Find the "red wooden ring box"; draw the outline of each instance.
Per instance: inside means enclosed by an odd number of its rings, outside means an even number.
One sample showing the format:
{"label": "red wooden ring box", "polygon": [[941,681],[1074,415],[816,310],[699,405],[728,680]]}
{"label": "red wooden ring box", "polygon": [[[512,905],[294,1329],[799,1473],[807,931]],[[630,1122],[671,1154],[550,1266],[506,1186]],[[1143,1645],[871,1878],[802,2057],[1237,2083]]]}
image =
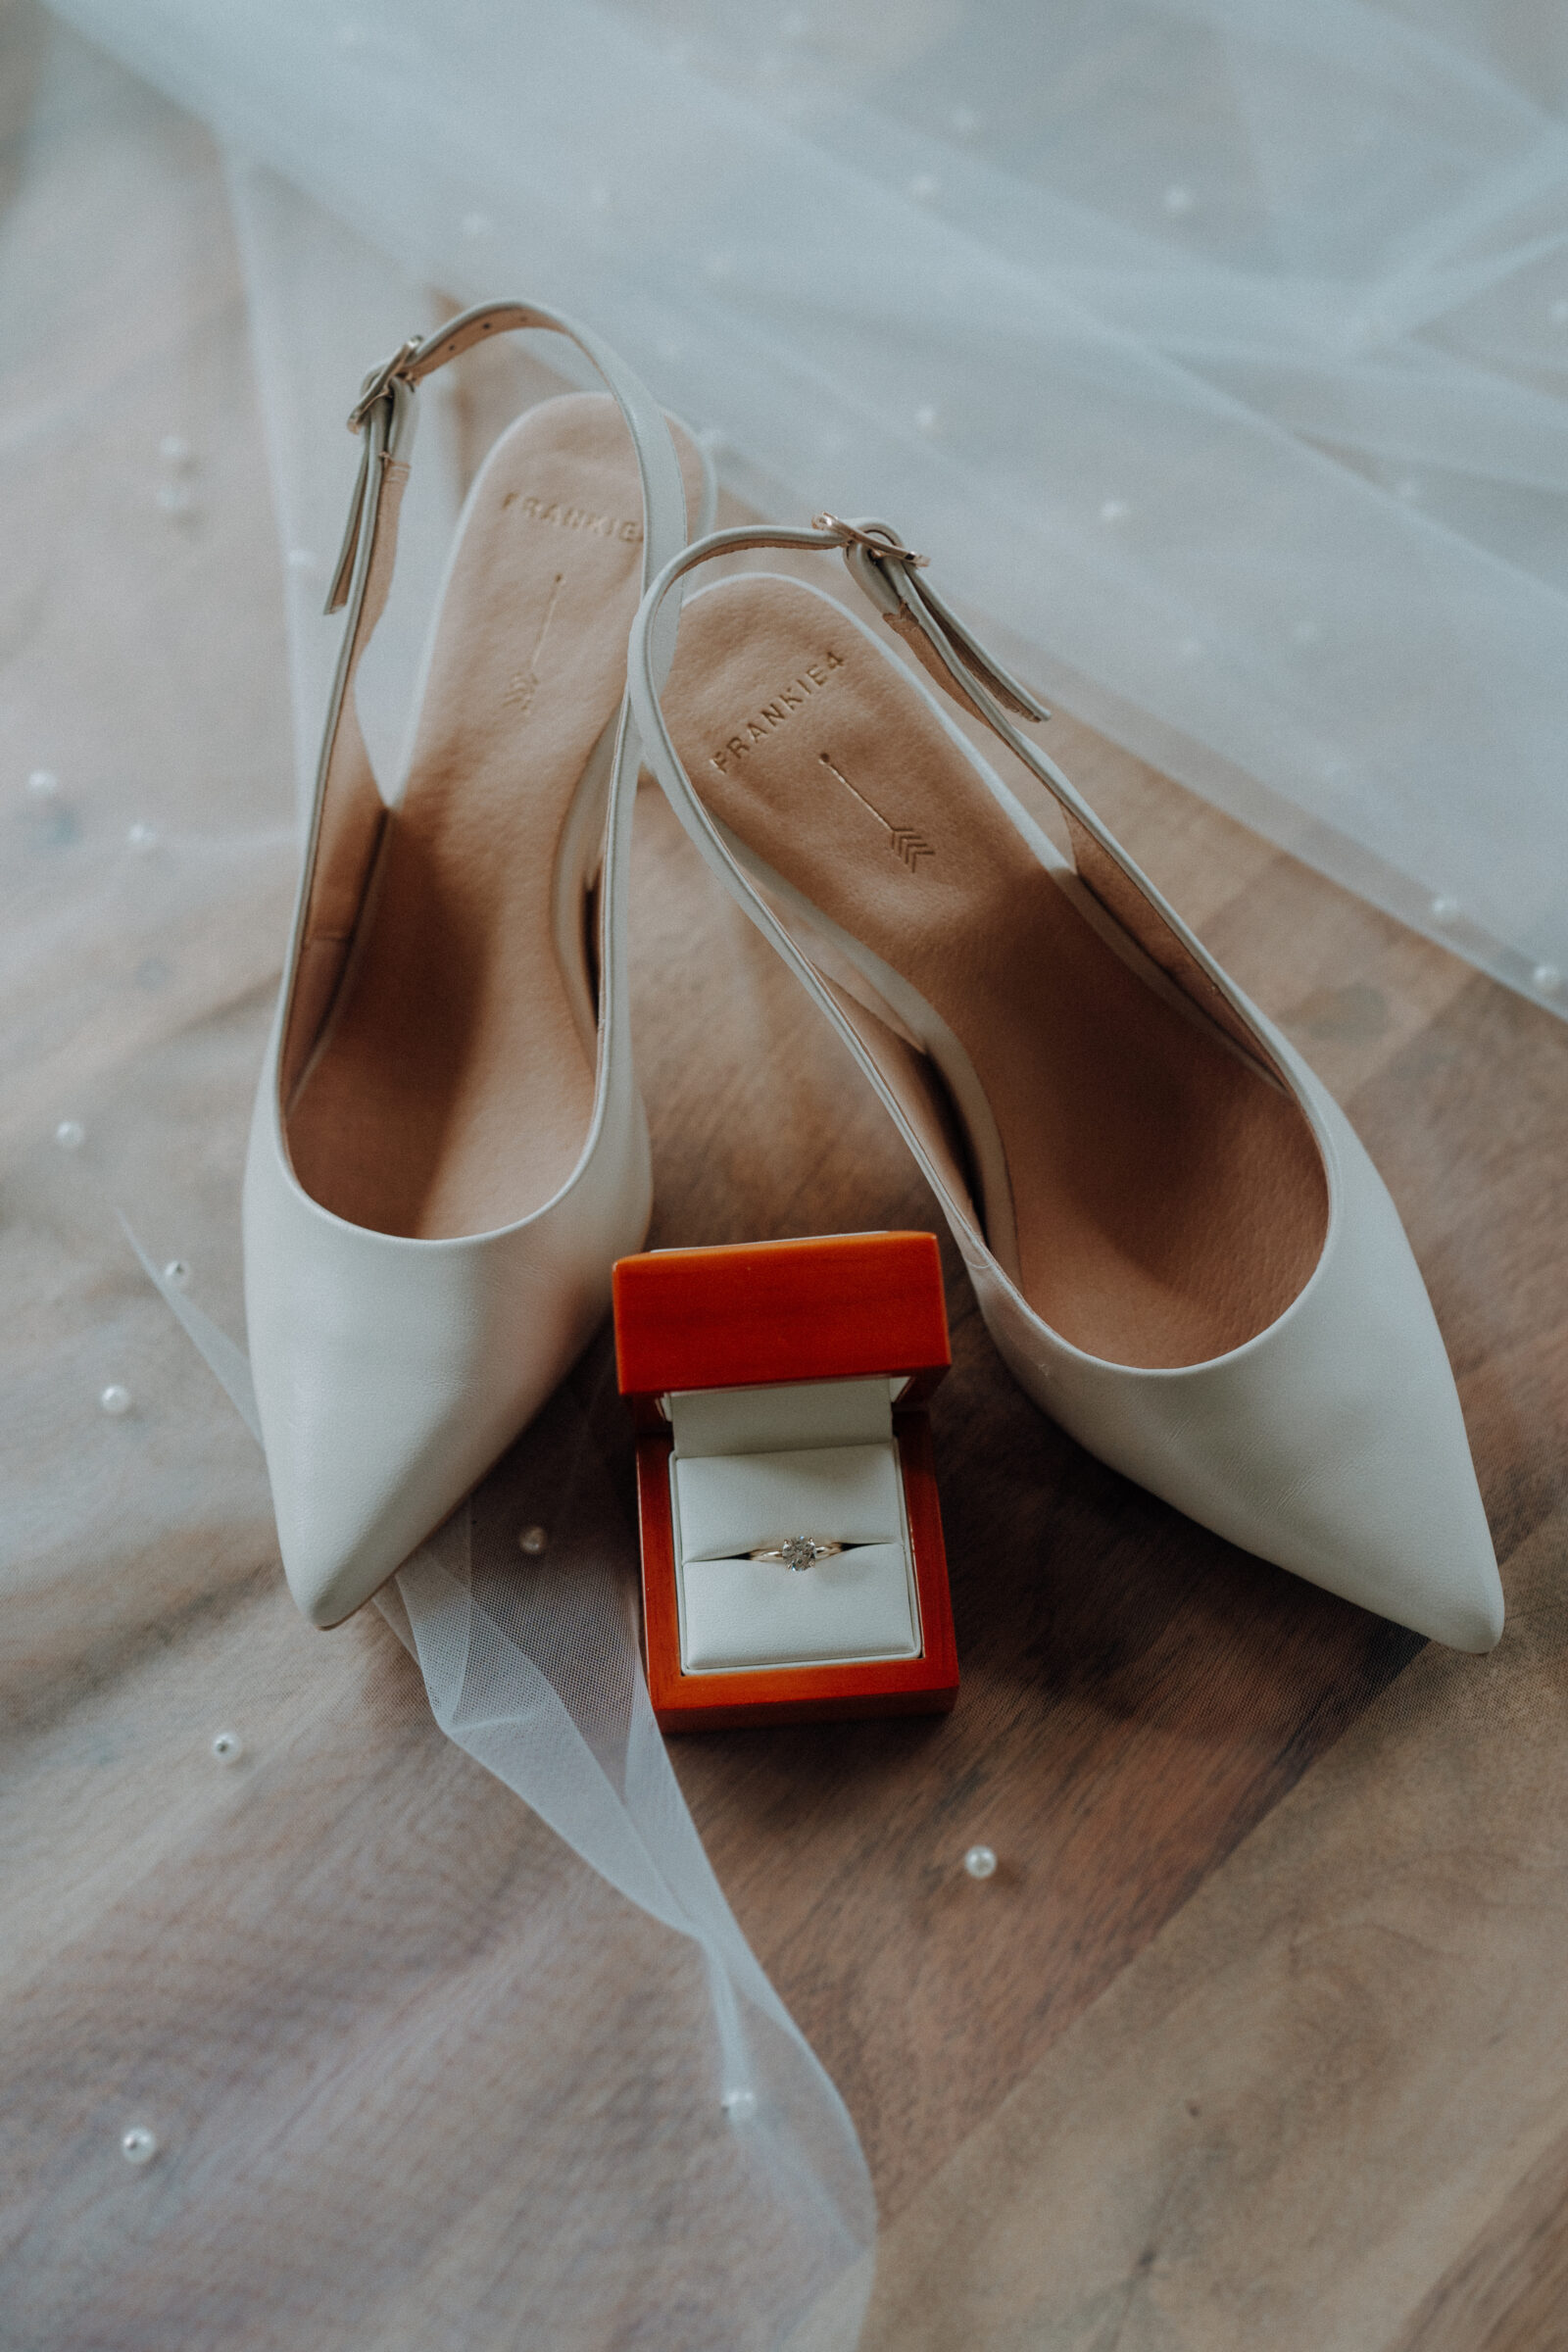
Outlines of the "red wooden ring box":
{"label": "red wooden ring box", "polygon": [[[650,1252],[620,1260],[612,1272],[618,1382],[636,1423],[646,1662],[653,1711],[665,1732],[794,1721],[948,1710],[956,1696],[958,1674],[926,1400],[952,1362],[937,1246],[933,1235],[907,1231]],[[893,1401],[892,1427],[901,1474],[918,1620],[918,1655],[690,1671],[683,1670],[671,1488],[672,1431],[662,1400],[672,1394],[881,1378],[903,1383]]]}

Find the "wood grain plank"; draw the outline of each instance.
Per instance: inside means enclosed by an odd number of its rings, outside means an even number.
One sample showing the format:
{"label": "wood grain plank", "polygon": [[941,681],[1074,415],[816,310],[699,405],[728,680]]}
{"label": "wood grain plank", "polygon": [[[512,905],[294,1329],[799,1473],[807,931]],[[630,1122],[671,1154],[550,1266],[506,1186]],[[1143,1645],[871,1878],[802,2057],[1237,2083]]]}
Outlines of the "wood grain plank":
{"label": "wood grain plank", "polygon": [[1568,2342],[1568,2132],[1564,2132],[1531,2165],[1483,2229],[1432,2289],[1389,2352],[1559,2352]]}
{"label": "wood grain plank", "polygon": [[[1239,1553],[1093,1460],[1035,1409],[999,1363],[944,1232],[955,1367],[933,1409],[964,1688],[951,1723],[817,1726],[680,1742],[676,1768],[740,1919],[851,2103],[890,2213],[1112,1978],[1420,1645],[1410,1636]],[[638,1046],[653,1116],[660,1246],[783,1233],[937,1223],[930,1200],[885,1117],[783,967],[715,890],[659,800],[640,807],[636,907]],[[996,1879],[977,1886],[959,1868],[965,1846],[983,1839],[1004,1858]]]}
{"label": "wood grain plank", "polygon": [[1568,1032],[1537,1008],[1472,977],[1354,1103],[1394,1180],[1456,1348],[1470,1427],[1503,1562],[1510,1627],[1494,1657],[1473,1661],[1431,1647],[1204,1882],[910,2207],[885,2242],[869,2345],[1073,2347],[1107,2339],[1202,2352],[1266,2342],[1284,2351],[1549,2350],[1568,2339],[1558,2301],[1568,2226],[1561,2203],[1568,2026],[1560,1953],[1568,1495],[1560,1440],[1568,1409]]}
{"label": "wood grain plank", "polygon": [[[1547,2351],[1562,2338],[1533,2334],[1560,2241],[1539,2199],[1512,2200],[1515,2185],[1561,2137],[1568,2107],[1568,1986],[1560,1963],[1568,1852],[1563,1807],[1565,1509],[1508,1563],[1521,1605],[1499,1651],[1480,1661],[1429,1646],[1063,2034],[883,2235],[864,2352],[1387,2352],[1472,2245],[1480,2247],[1475,2300],[1503,2342]],[[1463,2331],[1464,2305],[1442,2350],[1489,2341]],[[1516,2305],[1520,2335],[1502,2332]]]}
{"label": "wood grain plank", "polygon": [[[945,1233],[941,1235],[956,1364],[934,1411],[964,1688],[951,1722],[804,1726],[677,1741],[676,1768],[743,1926],[849,2099],[891,2219],[1130,1966],[1417,1652],[1417,1640],[1234,1551],[1092,1460],[1030,1405],[998,1363]],[[1160,886],[1350,1106],[1405,1216],[1450,1340],[1493,1520],[1505,1555],[1548,1524],[1560,1484],[1544,1439],[1567,1404],[1559,1282],[1564,1029],[1061,713],[1045,740]],[[637,1045],[654,1128],[659,1246],[938,1223],[934,1205],[856,1069],[741,913],[713,888],[657,795],[640,804],[633,925]],[[1003,1867],[981,1886],[962,1875],[960,1854],[976,1838],[997,1846]],[[628,1432],[607,1420],[603,1440],[630,1484]],[[1010,782],[1048,818],[1041,789],[1004,758]],[[832,589],[833,566],[781,560]]]}
{"label": "wood grain plank", "polygon": [[[1568,1288],[1568,1033],[1064,715],[1045,739],[1158,881],[1349,1103],[1404,1212],[1449,1337],[1510,1590],[1510,1642],[1494,1662],[1412,1656],[1414,1640],[1233,1551],[1088,1458],[1025,1400],[999,1365],[944,1237],[956,1367],[934,1413],[965,1690],[950,1722],[818,1726],[678,1742],[675,1761],[742,1924],[851,2101],[894,2230],[882,2343],[1002,2344],[1006,2319],[985,2263],[1016,2259],[1023,2343],[1269,2343],[1266,2287],[1289,2272],[1299,2343],[1318,2352],[1347,2244],[1385,2281],[1396,2240],[1398,2333],[1361,2331],[1369,2352],[1537,2352],[1568,2340],[1568,2146],[1560,1960]],[[505,2183],[514,2033],[564,1955],[528,1948],[564,1859],[539,1826],[432,1735],[411,1671],[376,1620],[318,1647],[276,1592],[237,1614],[229,1688],[250,1690],[247,1736],[272,1757],[277,1915],[268,1909],[264,1835],[194,1847],[166,1910],[129,1922],[56,2045],[106,2078],[134,2045],[143,1985],[227,2067],[245,2030],[285,2046],[313,2002],[338,2034],[373,1965],[400,2005],[415,1984],[433,2054],[455,2035],[440,1939],[503,1954],[510,1977],[467,2102],[444,2093],[442,2157]],[[906,1153],[846,1056],[650,794],[639,816],[635,931],[638,1049],[653,1118],[662,1244],[938,1222]],[[281,774],[281,644],[259,477],[200,541],[166,534],[140,575],[154,618],[197,598],[226,612],[242,662],[196,664],[143,710],[146,768],[179,808],[207,783],[200,694],[254,697],[258,724],[235,793]],[[114,390],[115,463],[72,489],[83,513],[115,515],[167,420],[171,351],[131,202],[92,301],[72,312],[20,389]],[[124,1701],[124,1786],[152,1822],[224,1686],[215,1648],[160,1652]],[[240,298],[201,133],[177,123],[193,190],[185,223],[214,353],[234,370],[209,481],[255,472],[255,424],[231,326]],[[108,631],[82,633],[41,703],[6,714],[15,771],[59,711],[119,707]],[[344,1875],[313,1947],[291,1909],[300,1792],[343,1827]],[[651,2038],[671,1986],[647,1977],[638,1922],[592,1886],[582,1946],[605,1980],[642,1984]],[[599,1347],[575,1375],[614,1473],[631,1563],[631,1435]],[[219,1983],[174,1925],[209,1922],[230,1885],[267,1932]],[[517,388],[549,384],[491,354],[472,363],[465,454],[475,461]],[[1032,2290],[1111,2238],[1102,2286],[1049,2339]],[[0,79],[0,171],[12,175],[36,66],[31,31]],[[335,2142],[301,2197],[340,2197],[345,2240],[368,2208]],[[89,144],[53,225],[63,239],[102,202]],[[372,1915],[368,1888],[397,1861],[419,1900]],[[332,1938],[342,1885],[357,1886],[377,1932]],[[992,1882],[964,1878],[961,1851],[982,1837],[1004,1857]],[[283,930],[280,910],[255,908],[258,977]],[[491,1505],[521,1516],[516,1457],[497,1471]],[[38,543],[73,545],[38,490]],[[62,2129],[58,2076],[44,2104],[50,2161]],[[276,2238],[257,2220],[259,2278],[275,2273]],[[123,2274],[109,2268],[105,2306],[124,2321]],[[304,1759],[293,1783],[277,1761],[291,1731]]]}

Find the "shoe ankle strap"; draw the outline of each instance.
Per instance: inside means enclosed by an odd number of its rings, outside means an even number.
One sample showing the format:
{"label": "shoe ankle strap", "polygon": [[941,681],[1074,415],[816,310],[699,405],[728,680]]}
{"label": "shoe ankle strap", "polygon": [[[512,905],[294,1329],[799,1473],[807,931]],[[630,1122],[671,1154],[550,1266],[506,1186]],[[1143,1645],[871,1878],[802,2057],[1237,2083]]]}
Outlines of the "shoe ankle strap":
{"label": "shoe ankle strap", "polygon": [[1014,717],[1042,720],[1050,715],[1044,705],[985,649],[923,576],[929,566],[889,524],[871,518],[851,522],[825,513],[808,529],[760,525],[712,532],[676,554],[648,590],[632,630],[628,662],[628,688],[645,757],[700,851],[827,1012],[896,1115],[900,1113],[843,1010],[754,883],[690,780],[664,719],[660,695],[674,652],[665,602],[688,573],[721,556],[763,550],[840,552],[858,588],[951,699],[981,719],[1052,795],[1065,819],[1079,880],[1116,923],[1273,1083],[1291,1090],[1250,1004],[1056,765],[1013,724]]}
{"label": "shoe ankle strap", "polygon": [[385,466],[404,461],[413,433],[412,394],[423,379],[479,343],[508,332],[535,329],[561,334],[583,352],[619,407],[636,454],[644,505],[643,590],[686,542],[687,522],[684,487],[663,415],[642,382],[602,339],[579,322],[537,304],[504,301],[475,305],[424,337],[413,336],[366,376],[347,426],[362,439],[361,465],[325,607],[328,616],[353,600],[356,574],[368,577]]}
{"label": "shoe ankle strap", "polygon": [[[892,626],[937,683],[961,708],[985,721],[1033,765],[1038,756],[1008,723],[1008,715],[1040,722],[1051,716],[1048,707],[977,640],[922,574],[930,560],[908,548],[891,525],[871,517],[852,522],[826,512],[814,517],[810,530],[749,525],[711,533],[683,550],[654,584],[634,624],[632,673],[637,672],[639,636],[659,642],[667,635],[667,621],[661,626],[661,610],[671,588],[691,570],[721,555],[767,549],[841,551],[853,579],[881,616]],[[1065,777],[1056,782],[1075,799]]]}
{"label": "shoe ankle strap", "polygon": [[1037,722],[1050,718],[1049,709],[985,650],[919,572],[927,570],[930,560],[907,549],[891,526],[875,520],[846,521],[826,512],[813,517],[813,527],[842,546],[850,572],[868,599],[937,681],[959,705],[984,719],[989,715],[970,690],[978,682],[1008,713]]}
{"label": "shoe ankle strap", "polygon": [[[296,975],[312,943],[331,945],[324,968],[337,969],[345,940],[352,936],[384,833],[386,811],[361,729],[354,695],[358,666],[386,604],[396,551],[398,518],[416,418],[416,387],[425,376],[479,341],[518,328],[542,328],[566,337],[587,357],[617,405],[635,450],[643,499],[642,585],[645,591],[686,544],[687,514],[683,475],[662,412],[631,369],[588,328],[540,305],[502,301],[464,312],[427,336],[412,338],[367,377],[350,421],[362,444],[360,467],[325,610],[347,609],[328,706],[306,839],[287,972]],[[601,995],[612,1010],[605,1025],[624,1041],[629,1017],[624,953],[620,941],[640,747],[623,694],[615,734],[608,800],[605,883],[601,896]],[[289,1082],[291,1026],[285,1026],[282,1066],[285,1093]],[[287,1023],[293,1023],[293,977],[280,1000]],[[624,1045],[616,1084],[631,1082]],[[608,1055],[601,1067],[601,1086],[610,1084]],[[299,1034],[314,1036],[313,1014]]]}

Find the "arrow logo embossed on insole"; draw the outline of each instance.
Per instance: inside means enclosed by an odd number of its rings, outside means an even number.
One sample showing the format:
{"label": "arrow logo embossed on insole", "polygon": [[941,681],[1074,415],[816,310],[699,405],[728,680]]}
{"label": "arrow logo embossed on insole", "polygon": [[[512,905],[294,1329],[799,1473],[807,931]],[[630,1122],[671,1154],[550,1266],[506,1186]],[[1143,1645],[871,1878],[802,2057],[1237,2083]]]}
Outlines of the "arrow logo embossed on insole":
{"label": "arrow logo embossed on insole", "polygon": [[889,836],[895,854],[912,873],[917,871],[919,858],[935,857],[936,851],[916,828],[890,822],[835,764],[827,753],[818,754],[820,761],[829,771],[860,804]]}
{"label": "arrow logo embossed on insole", "polygon": [[554,579],[550,596],[526,667],[514,673],[509,680],[502,698],[504,707],[514,709],[522,719],[529,715],[541,684],[538,667],[564,580],[564,574],[557,574]]}

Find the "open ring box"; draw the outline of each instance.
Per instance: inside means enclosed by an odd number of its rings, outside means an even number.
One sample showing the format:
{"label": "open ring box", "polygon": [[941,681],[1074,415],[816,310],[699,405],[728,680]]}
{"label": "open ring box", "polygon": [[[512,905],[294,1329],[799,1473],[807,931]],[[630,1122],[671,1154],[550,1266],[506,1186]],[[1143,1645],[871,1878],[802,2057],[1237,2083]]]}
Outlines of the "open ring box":
{"label": "open ring box", "polygon": [[[959,1683],[926,1402],[951,1361],[937,1244],[929,1233],[884,1233],[650,1252],[618,1261],[612,1274],[618,1379],[636,1424],[646,1658],[653,1711],[665,1732],[952,1708]],[[783,1548],[793,1537],[841,1547],[802,1568],[748,1554]]]}

